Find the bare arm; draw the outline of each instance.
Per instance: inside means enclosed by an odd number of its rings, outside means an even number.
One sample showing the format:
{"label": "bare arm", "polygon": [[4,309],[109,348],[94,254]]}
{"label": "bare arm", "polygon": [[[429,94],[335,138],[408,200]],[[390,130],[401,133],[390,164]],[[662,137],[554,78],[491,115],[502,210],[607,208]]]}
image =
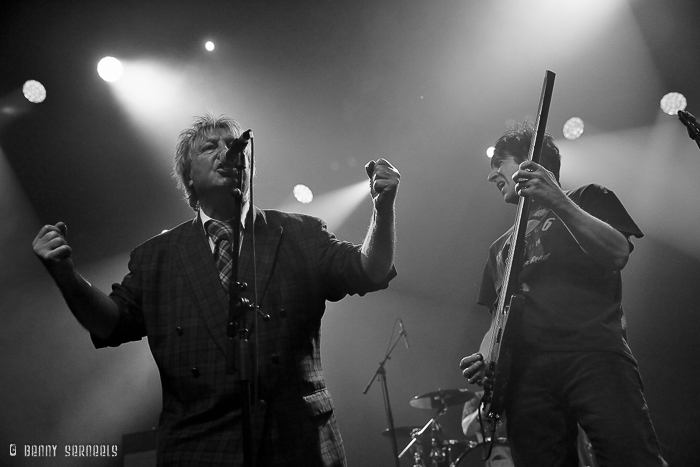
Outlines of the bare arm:
{"label": "bare arm", "polygon": [[464,404],[461,423],[463,433],[467,436],[472,436],[480,431],[480,425],[478,420],[480,405],[480,396],[476,396]]}
{"label": "bare arm", "polygon": [[361,249],[362,253],[361,261],[364,270],[373,281],[378,283],[387,277],[394,262],[396,237],[395,226],[395,199],[400,179],[400,174],[386,159],[380,159],[367,164],[366,169],[371,179],[370,185],[374,208],[369,228]]}
{"label": "bare arm", "polygon": [[623,269],[629,258],[629,244],[626,237],[608,224],[584,211],[567,197],[565,202],[553,210],[559,217],[582,249],[595,261],[608,269],[615,270]]}
{"label": "bare arm", "polygon": [[116,304],[104,293],[89,283],[75,270],[72,260],[72,251],[66,241],[67,227],[62,221],[54,225],[46,225],[42,227],[33,242],[34,252],[48,270],[62,294],[70,310],[81,324],[90,332],[103,339],[108,338],[116,326],[119,314]]}
{"label": "bare arm", "polygon": [[520,169],[514,173],[513,178],[517,183],[515,188],[521,196],[527,196],[531,197],[544,206],[551,209],[562,221],[584,252],[600,265],[611,270],[622,270],[626,264],[630,253],[628,240],[624,235],[603,221],[587,213],[567,197],[556,182],[552,173],[543,167],[531,161],[527,161],[520,164]]}

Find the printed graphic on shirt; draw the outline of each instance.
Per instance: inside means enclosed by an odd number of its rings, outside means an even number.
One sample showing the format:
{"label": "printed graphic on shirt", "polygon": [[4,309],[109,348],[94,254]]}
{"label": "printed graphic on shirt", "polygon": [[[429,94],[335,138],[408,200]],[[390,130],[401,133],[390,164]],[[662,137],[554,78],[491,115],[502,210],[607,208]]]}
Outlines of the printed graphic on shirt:
{"label": "printed graphic on shirt", "polygon": [[[541,240],[542,233],[550,229],[554,223],[558,220],[554,214],[549,210],[544,208],[539,208],[531,214],[526,230],[525,243],[525,257],[523,267],[545,261],[550,257],[551,252],[545,252]],[[512,235],[504,245],[500,256],[501,262],[505,264],[512,240]],[[503,272],[499,270],[499,273]]]}
{"label": "printed graphic on shirt", "polygon": [[549,230],[558,219],[549,209],[540,208],[533,213],[528,223],[528,230],[526,234],[525,251],[525,259],[522,267],[531,266],[548,260],[551,255],[551,251],[546,251],[542,241],[542,237],[543,233]]}

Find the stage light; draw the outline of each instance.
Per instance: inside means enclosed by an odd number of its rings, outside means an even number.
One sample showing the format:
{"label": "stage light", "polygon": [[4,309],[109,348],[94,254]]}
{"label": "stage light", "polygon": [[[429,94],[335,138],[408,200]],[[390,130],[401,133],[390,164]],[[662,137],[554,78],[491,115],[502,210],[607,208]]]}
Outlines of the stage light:
{"label": "stage light", "polygon": [[301,203],[306,204],[310,203],[313,199],[313,194],[311,190],[306,186],[302,184],[298,184],[294,187],[293,192],[295,199]]}
{"label": "stage light", "polygon": [[105,57],[101,59],[97,66],[97,70],[100,77],[104,80],[110,82],[114,82],[120,79],[123,72],[123,68],[121,62],[117,59],[113,57]]}
{"label": "stage light", "polygon": [[678,112],[678,110],[685,110],[687,103],[685,96],[679,93],[675,92],[670,92],[663,96],[660,102],[660,106],[663,112],[667,113],[669,115],[676,115]]}
{"label": "stage light", "polygon": [[205,44],[205,46],[206,50],[211,52],[212,51],[215,49],[215,44],[211,41],[207,41]]}
{"label": "stage light", "polygon": [[24,83],[22,90],[25,97],[29,102],[36,103],[40,103],[44,101],[46,97],[46,90],[44,86],[39,82],[34,80],[29,80]]}
{"label": "stage light", "polygon": [[563,130],[563,134],[566,139],[570,140],[574,140],[578,138],[583,134],[584,130],[584,124],[583,120],[577,117],[571,117],[564,125]]}
{"label": "stage light", "polygon": [[490,160],[493,156],[495,151],[495,147],[491,146],[492,147],[487,148],[486,153],[487,156]]}
{"label": "stage light", "polygon": [[336,231],[350,216],[361,203],[370,199],[368,191],[367,177],[360,177],[361,180],[349,186],[342,187],[331,192],[321,194],[315,197],[312,202],[305,204],[301,204],[290,196],[288,200],[275,208],[284,211],[291,211],[306,214],[324,219],[327,223],[328,228],[332,231]]}

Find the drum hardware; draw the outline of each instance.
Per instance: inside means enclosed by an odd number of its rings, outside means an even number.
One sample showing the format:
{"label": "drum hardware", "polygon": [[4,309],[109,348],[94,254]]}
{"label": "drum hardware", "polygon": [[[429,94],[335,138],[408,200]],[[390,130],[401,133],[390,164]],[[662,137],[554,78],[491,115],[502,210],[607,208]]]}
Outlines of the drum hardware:
{"label": "drum hardware", "polygon": [[[414,426],[398,426],[400,427],[395,427],[394,432],[397,437],[411,437],[413,432],[420,429],[420,427]],[[383,436],[391,436],[390,429],[386,428],[382,433]]]}
{"label": "drum hardware", "polygon": [[[413,455],[413,467],[447,467],[455,462],[456,458],[465,449],[469,448],[471,442],[448,439],[444,439],[441,426],[438,420],[446,411],[448,407],[460,405],[475,397],[474,393],[465,389],[447,390],[439,389],[439,390],[414,397],[409,403],[412,407],[422,409],[436,409],[436,414],[421,428],[412,428],[410,435],[412,439],[398,456],[400,460],[409,450]],[[396,435],[400,434],[400,430],[396,428]],[[404,430],[411,427],[402,427]]]}
{"label": "drum hardware", "polygon": [[415,408],[424,409],[433,409],[458,405],[461,405],[475,397],[475,393],[466,389],[450,389],[446,390],[440,389],[438,391],[427,393],[419,396],[415,396],[410,402],[410,405]]}
{"label": "drum hardware", "polygon": [[[478,467],[486,465],[483,456],[483,452],[489,448],[485,447],[492,444],[492,438],[489,437],[480,442],[474,441],[468,441],[466,449],[459,454],[454,460],[449,463],[448,467]],[[506,438],[499,437],[494,439],[494,444],[500,449],[506,449],[509,451],[503,452],[494,452],[489,456],[501,456],[501,459],[510,459],[510,449]]]}
{"label": "drum hardware", "polygon": [[441,429],[439,425],[436,421],[437,416],[440,416],[440,411],[436,416],[432,418],[420,429],[411,433],[412,440],[409,443],[398,456],[399,459],[415,445],[417,445],[415,449],[414,456],[417,454],[422,455],[426,445],[431,446],[438,437],[441,432]]}
{"label": "drum hardware", "polygon": [[479,444],[475,441],[466,441],[440,438],[439,425],[437,430],[431,430],[419,435],[420,430],[416,431],[415,436],[411,444],[407,447],[412,453],[413,467],[450,467],[455,466],[459,457],[464,451],[472,448]]}

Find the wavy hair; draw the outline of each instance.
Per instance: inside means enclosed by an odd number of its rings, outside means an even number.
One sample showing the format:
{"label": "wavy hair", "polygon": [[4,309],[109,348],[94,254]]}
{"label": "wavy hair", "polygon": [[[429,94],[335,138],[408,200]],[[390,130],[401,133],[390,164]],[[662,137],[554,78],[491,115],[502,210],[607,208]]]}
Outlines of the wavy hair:
{"label": "wavy hair", "polygon": [[[496,142],[493,156],[491,160],[491,167],[495,166],[509,155],[513,156],[518,163],[523,162],[527,159],[532,139],[535,132],[534,125],[527,122],[525,122],[509,129]],[[550,134],[545,134],[540,159],[540,164],[554,174],[557,183],[559,183],[559,177],[561,162],[561,155]]]}

